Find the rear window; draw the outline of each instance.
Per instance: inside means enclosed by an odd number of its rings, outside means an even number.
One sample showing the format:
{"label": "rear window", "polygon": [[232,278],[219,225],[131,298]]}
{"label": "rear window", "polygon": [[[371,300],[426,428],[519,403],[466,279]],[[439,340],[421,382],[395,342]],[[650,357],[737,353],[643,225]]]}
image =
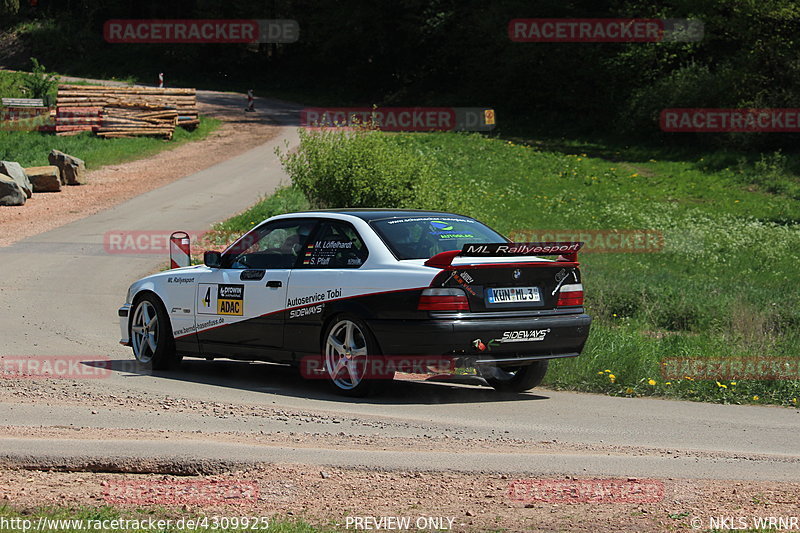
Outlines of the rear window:
{"label": "rear window", "polygon": [[372,221],[371,224],[386,243],[398,259],[426,259],[444,251],[461,250],[466,243],[487,243],[508,242],[505,238],[490,228],[473,219],[462,217],[445,216],[441,217],[426,216],[397,219],[385,219]]}

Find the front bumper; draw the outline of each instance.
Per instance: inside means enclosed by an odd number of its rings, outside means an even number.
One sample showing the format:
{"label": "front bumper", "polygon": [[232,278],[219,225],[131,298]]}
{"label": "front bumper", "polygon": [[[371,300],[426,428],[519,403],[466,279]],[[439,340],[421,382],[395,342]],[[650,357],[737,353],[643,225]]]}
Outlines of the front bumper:
{"label": "front bumper", "polygon": [[385,355],[452,355],[477,364],[490,364],[495,361],[498,365],[529,364],[538,360],[577,356],[581,352],[589,334],[591,317],[583,313],[549,315],[469,318],[465,316],[456,318],[435,318],[424,320],[375,320],[367,321]]}
{"label": "front bumper", "polygon": [[126,346],[130,346],[129,331],[129,315],[131,308],[131,304],[126,303],[121,307],[119,308],[118,313],[120,324],[121,337],[120,344]]}

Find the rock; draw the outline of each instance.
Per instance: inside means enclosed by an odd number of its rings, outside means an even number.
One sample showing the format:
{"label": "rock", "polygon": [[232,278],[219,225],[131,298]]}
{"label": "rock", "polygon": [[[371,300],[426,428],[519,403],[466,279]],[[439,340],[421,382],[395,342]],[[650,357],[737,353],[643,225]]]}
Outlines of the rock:
{"label": "rock", "polygon": [[85,165],[84,161],[80,159],[57,150],[52,150],[47,158],[50,164],[58,167],[60,171],[61,183],[69,185],[79,185],[84,183]]}
{"label": "rock", "polygon": [[33,188],[33,192],[57,192],[61,190],[61,181],[59,168],[56,166],[43,166],[39,167],[34,167],[24,168]]}
{"label": "rock", "polygon": [[28,178],[25,172],[19,163],[6,161],[0,161],[0,173],[4,174],[12,178],[20,187],[26,195],[27,198],[30,198],[33,192],[31,183]]}
{"label": "rock", "polygon": [[27,196],[17,182],[10,177],[4,174],[0,174],[0,206],[24,206]]}

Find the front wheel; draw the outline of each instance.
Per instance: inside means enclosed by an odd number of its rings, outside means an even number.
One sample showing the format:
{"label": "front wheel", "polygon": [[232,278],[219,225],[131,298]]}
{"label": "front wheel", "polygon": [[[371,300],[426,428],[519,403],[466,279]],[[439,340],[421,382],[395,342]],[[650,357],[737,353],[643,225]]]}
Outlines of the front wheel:
{"label": "front wheel", "polygon": [[162,303],[155,295],[145,294],[135,305],[130,327],[131,344],[135,358],[141,364],[155,370],[161,370],[173,368],[178,365],[181,359],[175,352],[175,344],[169,319]]}
{"label": "front wheel", "polygon": [[377,380],[391,380],[394,376],[394,372],[385,371],[382,367],[383,360],[379,353],[377,343],[366,325],[354,317],[341,316],[334,319],[326,330],[322,344],[324,360],[324,369],[329,382],[337,393],[354,397],[363,397],[373,392]]}
{"label": "front wheel", "polygon": [[534,388],[540,384],[545,376],[548,368],[548,361],[544,360],[526,366],[502,368],[500,367],[483,367],[479,369],[481,375],[487,382],[491,386],[496,390],[502,392],[523,392]]}

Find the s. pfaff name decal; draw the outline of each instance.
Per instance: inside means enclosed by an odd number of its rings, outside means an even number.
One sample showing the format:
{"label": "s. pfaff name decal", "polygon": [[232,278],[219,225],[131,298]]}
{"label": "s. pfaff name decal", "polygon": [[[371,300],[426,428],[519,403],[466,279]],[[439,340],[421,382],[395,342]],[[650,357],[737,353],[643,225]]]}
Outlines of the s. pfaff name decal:
{"label": "s. pfaff name decal", "polygon": [[305,316],[318,314],[321,313],[324,307],[324,304],[319,304],[319,305],[301,308],[299,309],[294,309],[290,311],[289,316],[290,319],[297,318]]}
{"label": "s. pfaff name decal", "polygon": [[548,329],[538,330],[523,330],[507,331],[503,332],[502,338],[496,340],[500,343],[521,342],[528,342],[543,341],[547,334],[552,330]]}
{"label": "s. pfaff name decal", "polygon": [[350,241],[327,240],[325,241],[318,241],[307,245],[303,260],[303,265],[312,266],[317,265],[326,266],[331,264],[331,260],[336,257],[336,254],[341,251],[353,251],[354,243]]}
{"label": "s. pfaff name decal", "polygon": [[243,316],[244,306],[244,285],[238,284],[199,284],[197,293],[198,301],[198,314],[207,314],[224,315]]}

